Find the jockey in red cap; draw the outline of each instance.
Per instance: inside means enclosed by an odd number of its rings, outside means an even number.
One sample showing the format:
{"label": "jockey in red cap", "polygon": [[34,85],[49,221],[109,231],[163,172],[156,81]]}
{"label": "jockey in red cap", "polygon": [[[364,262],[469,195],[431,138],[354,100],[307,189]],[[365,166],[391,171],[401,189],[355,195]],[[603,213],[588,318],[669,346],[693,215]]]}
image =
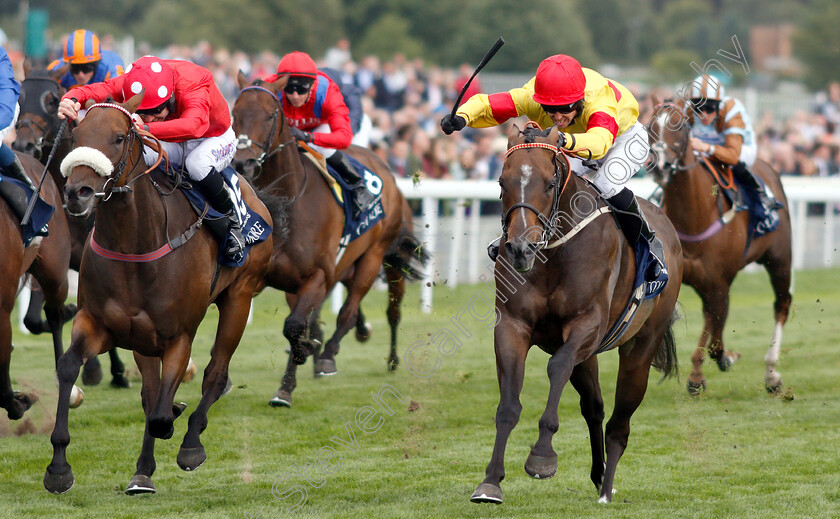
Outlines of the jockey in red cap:
{"label": "jockey in red cap", "polygon": [[[143,91],[144,95],[135,115],[135,122],[160,140],[171,164],[184,164],[188,175],[214,207],[229,218],[226,254],[231,257],[244,250],[245,244],[235,203],[220,173],[232,161],[236,148],[228,104],[219,90],[210,71],[189,61],[161,59],[153,56],[144,56],[130,65],[125,74],[101,83],[79,87],[64,95],[59,105],[58,116],[64,118],[75,119],[84,103],[89,100],[101,102],[110,97],[124,102]],[[158,154],[146,146],[143,157],[147,165],[154,164]]]}
{"label": "jockey in red cap", "polygon": [[369,191],[363,178],[341,150],[351,146],[353,136],[348,109],[338,85],[326,74],[317,70],[315,63],[309,55],[303,52],[292,52],[284,56],[278,65],[277,74],[265,79],[272,83],[282,76],[289,75],[281,101],[284,112],[295,138],[305,142],[325,157],[327,162],[353,189],[357,215],[375,200],[375,195]]}
{"label": "jockey in red cap", "polygon": [[[593,70],[581,67],[576,59],[559,53],[542,61],[534,78],[520,88],[501,93],[475,95],[458,108],[455,115],[447,114],[441,121],[441,128],[447,135],[466,127],[483,128],[498,125],[511,118],[524,115],[544,128],[556,125],[560,129],[558,147],[574,152],[577,156],[569,159],[573,172],[588,179],[616,209],[615,213],[628,240],[633,245],[640,236],[648,240],[655,261],[647,274],[648,280],[656,279],[664,265],[663,246],[646,220],[633,194],[624,184],[642,168],[649,152],[648,136],[644,126],[638,122],[638,103],[632,94],[621,84],[605,78]],[[496,239],[487,249],[495,262],[500,240]]]}

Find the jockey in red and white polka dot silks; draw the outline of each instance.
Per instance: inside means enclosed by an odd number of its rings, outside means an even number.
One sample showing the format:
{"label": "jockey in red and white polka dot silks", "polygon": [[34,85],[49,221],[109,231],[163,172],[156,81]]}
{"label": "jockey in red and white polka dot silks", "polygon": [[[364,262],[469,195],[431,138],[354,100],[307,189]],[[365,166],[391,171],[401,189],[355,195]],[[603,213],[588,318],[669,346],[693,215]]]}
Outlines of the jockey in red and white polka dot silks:
{"label": "jockey in red and white polka dot silks", "polygon": [[[74,99],[83,106],[87,100],[102,102],[109,97],[124,102],[140,92],[144,92],[144,96],[137,110],[145,129],[160,140],[169,157],[170,164],[176,166],[184,165],[187,173],[214,207],[231,218],[227,251],[230,257],[244,249],[244,241],[239,230],[238,214],[220,172],[230,164],[236,151],[235,139],[228,104],[215,83],[212,73],[205,68],[187,61],[162,59],[154,56],[144,56],[130,65],[124,75],[103,82],[74,89],[63,96],[62,105],[68,99]],[[143,156],[147,165],[154,164],[158,154],[146,146]]]}

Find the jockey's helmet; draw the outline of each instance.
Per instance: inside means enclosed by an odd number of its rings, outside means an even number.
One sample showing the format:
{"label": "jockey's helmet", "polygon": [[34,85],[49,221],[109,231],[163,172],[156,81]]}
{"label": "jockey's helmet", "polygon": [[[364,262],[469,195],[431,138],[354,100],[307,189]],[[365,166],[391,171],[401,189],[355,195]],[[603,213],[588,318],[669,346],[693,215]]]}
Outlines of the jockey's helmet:
{"label": "jockey's helmet", "polygon": [[101,57],[100,44],[98,37],[91,31],[79,29],[69,35],[65,43],[63,51],[63,57],[64,61],[73,65],[92,63],[100,61]]}
{"label": "jockey's helmet", "polygon": [[701,105],[703,101],[721,101],[725,95],[725,91],[723,86],[719,80],[713,76],[709,75],[700,75],[693,80],[688,97],[696,104],[695,100],[699,100]]}
{"label": "jockey's helmet", "polygon": [[567,55],[557,54],[542,61],[537,70],[534,88],[535,92],[533,98],[536,102],[546,106],[559,106],[572,104],[584,98],[584,93],[586,85],[586,80],[582,68],[577,60]]}
{"label": "jockey's helmet", "polygon": [[150,110],[161,106],[172,97],[174,89],[174,74],[171,66],[162,59],[154,56],[143,56],[126,68],[123,86],[123,99],[127,100],[145,89],[145,94],[137,110]]}
{"label": "jockey's helmet", "polygon": [[315,79],[317,75],[317,68],[315,62],[307,53],[296,51],[287,54],[282,58],[278,66],[277,72],[277,76],[288,75],[291,77],[299,77]]}

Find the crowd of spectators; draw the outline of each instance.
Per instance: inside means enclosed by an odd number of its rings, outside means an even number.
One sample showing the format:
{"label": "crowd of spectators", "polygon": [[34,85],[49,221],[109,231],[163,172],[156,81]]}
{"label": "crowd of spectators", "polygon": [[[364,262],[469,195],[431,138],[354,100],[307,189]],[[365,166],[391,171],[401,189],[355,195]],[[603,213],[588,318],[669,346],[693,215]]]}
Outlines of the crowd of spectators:
{"label": "crowd of spectators", "polygon": [[[473,65],[464,63],[456,70],[446,69],[398,54],[385,62],[372,55],[354,58],[349,39],[340,39],[322,56],[312,55],[319,66],[328,66],[341,71],[343,81],[357,85],[364,92],[363,107],[373,124],[370,147],[400,176],[445,179],[496,179],[501,171],[510,123],[492,128],[477,130],[469,128],[446,137],[438,127],[440,118],[451,109],[461,88],[472,73]],[[770,163],[783,175],[832,176],[840,174],[840,83],[831,83],[817,109],[810,113],[802,110],[786,120],[777,120],[771,111],[752,115],[759,142],[759,157]],[[214,47],[205,40],[193,46],[174,45],[156,53],[165,58],[189,60],[211,69],[223,94],[232,104],[238,93],[237,73],[241,70],[249,81],[273,75],[281,57],[280,53],[264,51],[255,55]],[[639,85],[627,84],[639,100],[642,123],[651,108],[650,97]],[[480,75],[473,82],[465,98],[482,90]],[[102,39],[103,48],[112,47],[114,39],[106,34]],[[152,53],[153,48],[137,48],[137,56]]]}

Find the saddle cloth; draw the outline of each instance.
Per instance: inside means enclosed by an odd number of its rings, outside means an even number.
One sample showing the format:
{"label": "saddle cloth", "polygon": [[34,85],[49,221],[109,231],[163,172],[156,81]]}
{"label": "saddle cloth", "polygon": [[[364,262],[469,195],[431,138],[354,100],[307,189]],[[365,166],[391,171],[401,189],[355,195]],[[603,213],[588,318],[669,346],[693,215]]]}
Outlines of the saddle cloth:
{"label": "saddle cloth", "polygon": [[[34,192],[29,186],[18,180],[0,174],[0,193],[18,217],[22,218],[32,197]],[[51,218],[55,208],[39,197],[36,202],[28,223],[21,230],[23,246],[27,247],[36,236],[45,236],[49,234],[46,226]]]}
{"label": "saddle cloth", "polygon": [[[242,225],[242,231],[246,245],[245,250],[232,257],[227,256],[224,252],[227,241],[228,218],[210,206],[205,218],[210,229],[219,239],[219,253],[218,260],[221,265],[232,267],[239,267],[244,264],[247,254],[252,246],[266,240],[273,230],[271,226],[257,213],[252,210],[242,198],[239,186],[239,180],[235,170],[229,166],[221,172],[232,198]],[[202,214],[205,204],[209,205],[204,196],[196,189],[189,189],[182,184],[182,191],[198,214]]]}
{"label": "saddle cloth", "polygon": [[[709,164],[703,161],[705,167],[715,180],[722,190],[724,195],[733,206],[737,212],[747,210],[749,215],[749,226],[748,231],[751,237],[759,237],[775,230],[780,222],[776,209],[785,207],[777,201],[775,209],[767,211],[761,203],[758,193],[751,188],[744,186],[737,178],[733,178],[734,182],[732,186],[724,186],[719,179],[709,168],[714,167],[721,171],[719,164]],[[774,197],[763,180],[759,176],[752,174],[762,188],[768,195],[772,199]],[[729,168],[724,168],[724,172]]]}

